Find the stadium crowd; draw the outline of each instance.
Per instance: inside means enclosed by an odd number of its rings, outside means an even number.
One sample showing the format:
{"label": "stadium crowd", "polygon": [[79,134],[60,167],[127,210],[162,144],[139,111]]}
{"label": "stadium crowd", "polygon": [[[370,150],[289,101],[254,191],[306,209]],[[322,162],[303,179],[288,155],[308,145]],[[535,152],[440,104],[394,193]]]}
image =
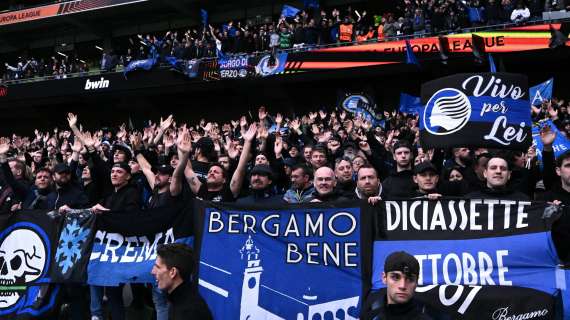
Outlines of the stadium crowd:
{"label": "stadium crowd", "polygon": [[[555,160],[552,148],[556,133],[545,125],[541,131],[543,171],[539,170],[535,145],[526,152],[459,147],[448,150],[425,150],[419,144],[418,116],[396,112],[384,112],[385,127],[373,126],[370,121],[343,111],[318,110],[299,117],[288,117],[280,113],[272,114],[262,105],[255,120],[246,116],[227,122],[201,120],[195,124],[175,120],[172,115],[156,123],[150,122],[143,128],[129,128],[124,124],[115,129],[82,128],[76,115],[70,113],[67,118],[69,127],[43,132],[38,130],[30,137],[14,134],[9,138],[0,138],[0,209],[2,214],[17,214],[18,210],[51,209],[64,213],[71,209],[90,208],[94,214],[104,214],[108,211],[124,211],[164,207],[198,198],[211,201],[235,202],[239,204],[274,204],[355,200],[361,199],[373,205],[380,200],[420,198],[433,199],[450,196],[523,200],[538,199],[566,205],[570,204],[570,150]],[[534,121],[552,119],[561,134],[570,137],[570,105],[563,100],[553,99],[533,108]],[[113,319],[124,319],[124,313],[120,288],[90,287],[91,314],[95,320],[103,317],[103,291],[107,297]],[[570,227],[553,229],[553,236],[561,259],[567,259],[568,241],[557,241],[569,238]],[[87,290],[81,287],[72,287],[69,296],[72,312],[79,320],[86,311],[80,309],[85,296],[72,290]],[[168,309],[164,294],[155,289],[152,296],[159,319],[164,319]]]}
{"label": "stadium crowd", "polygon": [[185,60],[216,57],[218,52],[226,54],[244,54],[344,43],[388,40],[400,36],[416,37],[435,34],[460,32],[466,28],[507,23],[523,23],[527,21],[540,19],[542,12],[566,8],[563,0],[531,0],[527,1],[519,0],[468,0],[464,1],[448,0],[420,0],[414,1],[404,0],[399,2],[397,10],[380,14],[373,14],[362,8],[356,10],[350,5],[343,8],[320,9],[311,7],[287,16],[282,15],[270,23],[234,20],[214,26],[201,25],[183,29],[170,31],[163,35],[151,34],[130,37],[123,45],[107,49],[100,58],[94,57],[86,58],[87,63],[77,58],[66,57],[60,60],[55,57],[38,59],[25,55],[10,63],[5,62],[3,80],[14,80],[52,75],[58,78],[65,78],[66,74],[89,71],[89,64],[104,71],[114,71],[119,64],[126,65],[133,60],[144,59],[156,53],[163,57],[170,56]]}

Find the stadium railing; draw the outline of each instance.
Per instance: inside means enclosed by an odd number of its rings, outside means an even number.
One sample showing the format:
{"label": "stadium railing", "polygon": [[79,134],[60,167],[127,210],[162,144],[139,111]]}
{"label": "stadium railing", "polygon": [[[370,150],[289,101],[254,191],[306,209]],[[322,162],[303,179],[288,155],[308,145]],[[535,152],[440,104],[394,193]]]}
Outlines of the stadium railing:
{"label": "stadium railing", "polygon": [[[433,33],[424,33],[420,35],[416,34],[406,35],[402,35],[381,39],[370,39],[366,41],[341,43],[334,43],[322,45],[317,45],[303,46],[280,50],[277,52],[285,52],[290,53],[307,51],[344,46],[354,46],[382,42],[389,42],[421,38],[455,34],[489,31],[494,31],[503,30],[514,27],[530,26],[534,25],[570,22],[570,19],[564,18],[565,19],[538,20],[528,21],[524,23],[506,23],[494,25],[473,27],[461,29],[459,32],[455,30],[450,30]],[[62,79],[61,75],[49,75],[51,76],[36,77],[12,80],[6,80],[0,83],[8,85]],[[65,74],[65,78],[92,76],[113,73],[119,73],[123,71],[123,65],[118,65],[116,71],[105,71],[97,69],[86,72]],[[243,53],[234,54],[228,53],[227,56],[242,56],[244,55],[253,56],[266,55],[271,51],[263,51],[265,52]],[[211,61],[217,59],[216,57],[206,57],[200,59],[203,61]],[[158,66],[160,68],[171,68],[166,63]]]}

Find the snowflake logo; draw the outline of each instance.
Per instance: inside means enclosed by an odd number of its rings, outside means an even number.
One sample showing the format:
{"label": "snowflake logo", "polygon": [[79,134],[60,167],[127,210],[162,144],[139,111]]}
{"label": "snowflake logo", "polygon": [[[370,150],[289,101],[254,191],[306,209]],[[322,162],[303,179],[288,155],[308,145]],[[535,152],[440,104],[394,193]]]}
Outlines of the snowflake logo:
{"label": "snowflake logo", "polygon": [[67,223],[61,234],[60,239],[56,253],[55,259],[61,268],[64,275],[81,257],[81,246],[89,234],[90,230],[88,229],[83,229],[78,223],[77,219],[73,219],[71,223]]}

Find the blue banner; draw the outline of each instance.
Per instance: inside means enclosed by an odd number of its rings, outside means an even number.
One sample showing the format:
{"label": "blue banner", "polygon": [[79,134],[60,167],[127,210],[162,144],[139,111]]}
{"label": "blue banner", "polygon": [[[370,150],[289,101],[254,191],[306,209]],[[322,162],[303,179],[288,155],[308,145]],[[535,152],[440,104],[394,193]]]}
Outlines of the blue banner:
{"label": "blue banner", "polygon": [[550,120],[542,121],[538,126],[534,125],[532,129],[533,139],[536,146],[537,152],[537,157],[542,168],[542,159],[543,145],[540,136],[540,128],[544,126],[549,126],[551,131],[556,132],[556,137],[553,143],[552,148],[556,159],[559,156],[570,149],[570,142],[558,129],[554,123]]}
{"label": "blue banner", "polygon": [[156,259],[156,248],[158,244],[165,244],[174,242],[187,244],[192,246],[193,242],[193,237],[187,237],[175,239],[173,228],[172,228],[149,237],[147,235],[131,236],[124,236],[118,233],[105,232],[100,230],[96,232],[88,266],[88,284],[100,286],[117,286],[122,283],[154,283],[155,279],[150,273]]}
{"label": "blue banner", "polygon": [[552,94],[554,79],[550,77],[550,79],[538,85],[529,88],[529,93],[531,105],[535,106],[536,105],[540,105],[543,101],[552,99]]}
{"label": "blue banner", "polygon": [[539,290],[553,295],[559,287],[557,276],[557,270],[560,262],[553,244],[547,221],[542,218],[545,206],[523,201],[505,201],[482,199],[473,200],[409,201],[388,201],[382,204],[384,210],[378,223],[380,228],[374,244],[373,271],[372,284],[375,289],[383,287],[380,276],[387,256],[393,252],[403,250],[415,256],[420,264],[420,273],[417,285],[489,285],[518,286]]}
{"label": "blue banner", "polygon": [[421,103],[421,98],[404,93],[400,93],[400,102],[399,111],[403,113],[418,115],[421,110],[424,106]]}
{"label": "blue banner", "polygon": [[525,287],[540,290],[553,295],[556,290],[556,271],[558,263],[556,252],[544,248],[553,248],[550,238],[550,233],[542,232],[515,236],[460,240],[416,241],[375,241],[374,247],[373,288],[379,288],[384,286],[380,277],[385,259],[392,252],[402,250],[414,255],[419,262],[421,270],[418,285],[422,286],[435,284],[472,285],[496,285]]}
{"label": "blue banner", "polygon": [[254,69],[249,64],[249,57],[246,55],[242,55],[240,56],[224,57],[218,60],[219,71],[220,73],[220,78],[225,79],[246,78],[249,74],[249,69]]}
{"label": "blue banner", "polygon": [[176,242],[192,245],[194,241],[191,210],[182,210],[172,207],[152,209],[141,212],[131,212],[127,213],[115,212],[97,216],[97,229],[92,240],[93,244],[87,267],[88,284],[100,286],[116,286],[122,283],[154,283],[155,279],[150,273],[157,256],[156,251],[157,245]]}
{"label": "blue banner", "polygon": [[359,208],[288,208],[284,210],[240,210],[219,208],[205,208],[201,246],[199,276],[200,293],[209,305],[215,319],[325,319],[333,315],[341,319],[358,319],[362,293],[361,262],[361,213]]}

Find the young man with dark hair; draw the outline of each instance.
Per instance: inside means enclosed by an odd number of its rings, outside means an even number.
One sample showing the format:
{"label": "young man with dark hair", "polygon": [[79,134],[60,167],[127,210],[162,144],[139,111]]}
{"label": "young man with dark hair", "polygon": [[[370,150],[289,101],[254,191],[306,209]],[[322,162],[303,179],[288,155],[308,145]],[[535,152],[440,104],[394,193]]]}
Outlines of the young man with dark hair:
{"label": "young man with dark hair", "polygon": [[244,134],[244,145],[237,166],[228,184],[228,173],[222,164],[216,163],[212,164],[208,170],[205,182],[202,182],[193,168],[193,164],[189,161],[185,164],[184,175],[193,193],[198,197],[205,200],[216,202],[234,202],[239,195],[246,173],[246,168],[247,162],[252,146],[253,140],[257,131],[257,126],[253,123],[248,130]]}
{"label": "young man with dark hair", "polygon": [[413,298],[418,282],[420,268],[419,264],[415,257],[403,251],[391,253],[386,259],[384,265],[384,270],[382,273],[382,280],[386,288],[370,294],[367,298],[362,309],[361,319],[366,320],[395,319],[415,319],[422,320],[433,319],[426,312],[426,308]]}
{"label": "young man with dark hair", "polygon": [[393,157],[395,164],[395,171],[390,173],[390,174],[383,182],[385,197],[390,198],[407,197],[416,188],[413,180],[412,163],[413,160],[412,149],[410,145],[406,140],[396,142],[393,148]]}
{"label": "young man with dark hair", "polygon": [[310,159],[310,163],[312,167],[315,171],[321,167],[326,166],[328,161],[327,156],[328,155],[327,150],[324,146],[318,145],[312,148]]}
{"label": "young man with dark hair", "polygon": [[183,319],[187,320],[196,319],[202,320],[212,319],[212,316],[206,303],[197,291],[196,287],[192,285],[191,281],[194,271],[195,261],[192,250],[188,245],[177,243],[170,243],[172,244],[159,245],[157,249],[157,258],[151,272],[155,278],[159,289],[167,292],[170,303],[169,314],[169,319],[174,320]]}

